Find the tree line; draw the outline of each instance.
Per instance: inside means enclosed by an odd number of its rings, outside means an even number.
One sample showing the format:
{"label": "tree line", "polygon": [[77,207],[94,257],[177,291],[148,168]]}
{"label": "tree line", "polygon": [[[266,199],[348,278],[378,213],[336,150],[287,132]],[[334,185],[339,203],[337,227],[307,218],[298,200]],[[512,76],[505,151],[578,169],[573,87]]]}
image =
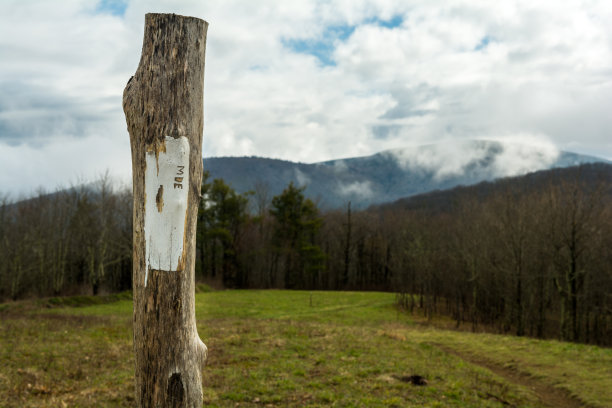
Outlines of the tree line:
{"label": "tree line", "polygon": [[0,198],[0,256],[3,261],[0,265],[0,299],[18,299],[30,296],[52,296],[70,294],[97,294],[101,291],[119,291],[131,288],[132,224],[132,197],[128,189],[116,189],[107,174],[95,182],[50,193],[41,190],[34,197],[13,203],[5,196]]}
{"label": "tree line", "polygon": [[[281,194],[271,197],[265,184],[259,182],[250,193],[239,194],[222,180],[204,178],[198,217],[196,279],[225,288],[274,288],[336,290],[380,290],[397,292],[398,306],[430,316],[448,315],[458,326],[468,324],[475,330],[485,328],[501,332],[607,345],[612,345],[612,253],[612,206],[609,168],[602,177],[598,166],[582,166],[537,179],[520,178],[461,189],[445,197],[436,196],[413,207],[399,203],[354,212],[349,201],[342,209],[323,211],[304,195],[304,188],[290,183]],[[131,194],[124,189],[115,190],[105,176],[91,186],[74,188],[14,203],[3,200],[0,209],[0,253],[6,261],[0,265],[0,297],[16,299],[33,295],[42,296],[124,290],[131,286]]]}

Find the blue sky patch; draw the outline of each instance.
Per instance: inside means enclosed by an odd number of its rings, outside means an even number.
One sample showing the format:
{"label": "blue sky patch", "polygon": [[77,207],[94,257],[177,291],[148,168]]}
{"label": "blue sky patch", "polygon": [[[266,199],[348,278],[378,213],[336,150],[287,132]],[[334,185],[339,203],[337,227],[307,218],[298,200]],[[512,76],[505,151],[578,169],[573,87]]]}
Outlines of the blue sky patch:
{"label": "blue sky patch", "polygon": [[375,18],[367,21],[367,23],[372,23],[377,25],[383,27],[391,29],[395,28],[399,26],[403,23],[404,20],[402,16],[398,15],[395,16],[388,20],[382,20],[378,18]]}
{"label": "blue sky patch", "polygon": [[124,16],[127,6],[127,0],[101,0],[98,4],[96,8],[96,12],[101,13],[111,14],[117,16]]}
{"label": "blue sky patch", "polygon": [[[323,66],[335,66],[336,64],[332,57],[335,48],[338,41],[344,41],[350,37],[356,29],[357,25],[338,25],[328,27],[324,32],[320,38],[306,39],[283,39],[282,42],[284,46],[297,53],[307,54],[315,56]],[[363,22],[366,24],[375,24],[387,28],[392,29],[401,25],[403,21],[403,17],[399,16],[395,16],[388,20],[383,20],[376,18]]]}
{"label": "blue sky patch", "polygon": [[309,39],[283,39],[282,44],[297,53],[308,54],[315,56],[324,66],[335,66],[336,64],[332,57],[333,52],[335,48],[336,41],[345,41],[354,31],[357,26],[343,25],[339,26],[329,26],[324,32],[321,38]]}
{"label": "blue sky patch", "polygon": [[486,35],[488,36],[483,37],[480,42],[476,46],[474,49],[474,51],[479,51],[487,47],[489,43],[493,40],[490,36]]}

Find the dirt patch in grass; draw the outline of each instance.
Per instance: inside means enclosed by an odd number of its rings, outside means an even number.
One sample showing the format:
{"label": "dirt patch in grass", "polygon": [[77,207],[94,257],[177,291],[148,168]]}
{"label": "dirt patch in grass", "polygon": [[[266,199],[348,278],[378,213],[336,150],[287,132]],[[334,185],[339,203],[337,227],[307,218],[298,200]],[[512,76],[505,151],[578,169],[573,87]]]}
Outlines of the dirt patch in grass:
{"label": "dirt patch in grass", "polygon": [[[456,356],[472,364],[484,367],[511,382],[528,388],[535,393],[544,407],[559,408],[572,408],[591,407],[571,396],[567,391],[548,385],[528,374],[520,371],[515,367],[510,367],[502,366],[484,358],[469,353],[459,352],[446,346],[434,343],[433,345],[448,353]],[[498,401],[505,405],[512,406],[506,401]]]}

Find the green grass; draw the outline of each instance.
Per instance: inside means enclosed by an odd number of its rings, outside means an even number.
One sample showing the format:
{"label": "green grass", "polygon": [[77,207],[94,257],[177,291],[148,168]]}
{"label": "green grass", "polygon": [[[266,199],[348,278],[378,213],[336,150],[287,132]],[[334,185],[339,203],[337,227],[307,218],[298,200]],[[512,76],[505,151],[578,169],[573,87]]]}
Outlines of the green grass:
{"label": "green grass", "polygon": [[[205,406],[217,407],[312,406],[363,407],[500,407],[504,406],[533,407],[543,406],[541,393],[509,376],[495,374],[483,365],[499,367],[498,373],[514,373],[551,390],[562,389],[584,404],[599,407],[612,407],[612,353],[610,349],[552,341],[450,331],[426,326],[394,308],[394,295],[385,293],[282,291],[226,291],[208,292],[204,290],[196,295],[196,313],[200,335],[209,348],[209,361],[203,372]],[[132,303],[125,295],[113,302],[87,305],[87,300],[67,300],[58,303],[9,304],[0,309],[0,407],[98,407],[133,406]],[[427,386],[416,386],[401,380],[410,375],[422,375],[429,381]]]}

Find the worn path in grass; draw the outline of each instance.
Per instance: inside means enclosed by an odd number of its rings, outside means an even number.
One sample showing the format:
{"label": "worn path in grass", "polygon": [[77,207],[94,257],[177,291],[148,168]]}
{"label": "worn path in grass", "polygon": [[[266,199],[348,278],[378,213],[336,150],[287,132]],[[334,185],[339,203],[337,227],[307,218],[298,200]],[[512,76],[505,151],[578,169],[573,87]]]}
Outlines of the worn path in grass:
{"label": "worn path in grass", "polygon": [[[535,407],[612,406],[612,352],[608,349],[551,341],[449,331],[415,324],[411,316],[399,312],[393,307],[394,295],[385,293],[270,291],[221,291],[196,295],[196,312],[200,334],[209,348],[209,360],[203,377],[205,407],[324,407]],[[131,323],[132,303],[126,299],[112,303],[86,306],[43,308],[38,304],[0,306],[0,407],[129,407],[134,405]],[[416,386],[404,380],[413,375],[423,375],[429,382],[424,386]],[[561,396],[557,401],[549,398],[556,393]]]}
{"label": "worn path in grass", "polygon": [[[456,355],[464,360],[476,365],[487,368],[496,374],[511,382],[533,390],[542,406],[553,408],[578,408],[585,407],[585,404],[575,398],[568,392],[545,383],[538,379],[518,370],[518,368],[510,368],[494,363],[490,360],[485,359],[480,356],[464,353],[460,353],[446,346],[438,344],[433,344],[447,352]],[[506,400],[500,402],[510,405]]]}

